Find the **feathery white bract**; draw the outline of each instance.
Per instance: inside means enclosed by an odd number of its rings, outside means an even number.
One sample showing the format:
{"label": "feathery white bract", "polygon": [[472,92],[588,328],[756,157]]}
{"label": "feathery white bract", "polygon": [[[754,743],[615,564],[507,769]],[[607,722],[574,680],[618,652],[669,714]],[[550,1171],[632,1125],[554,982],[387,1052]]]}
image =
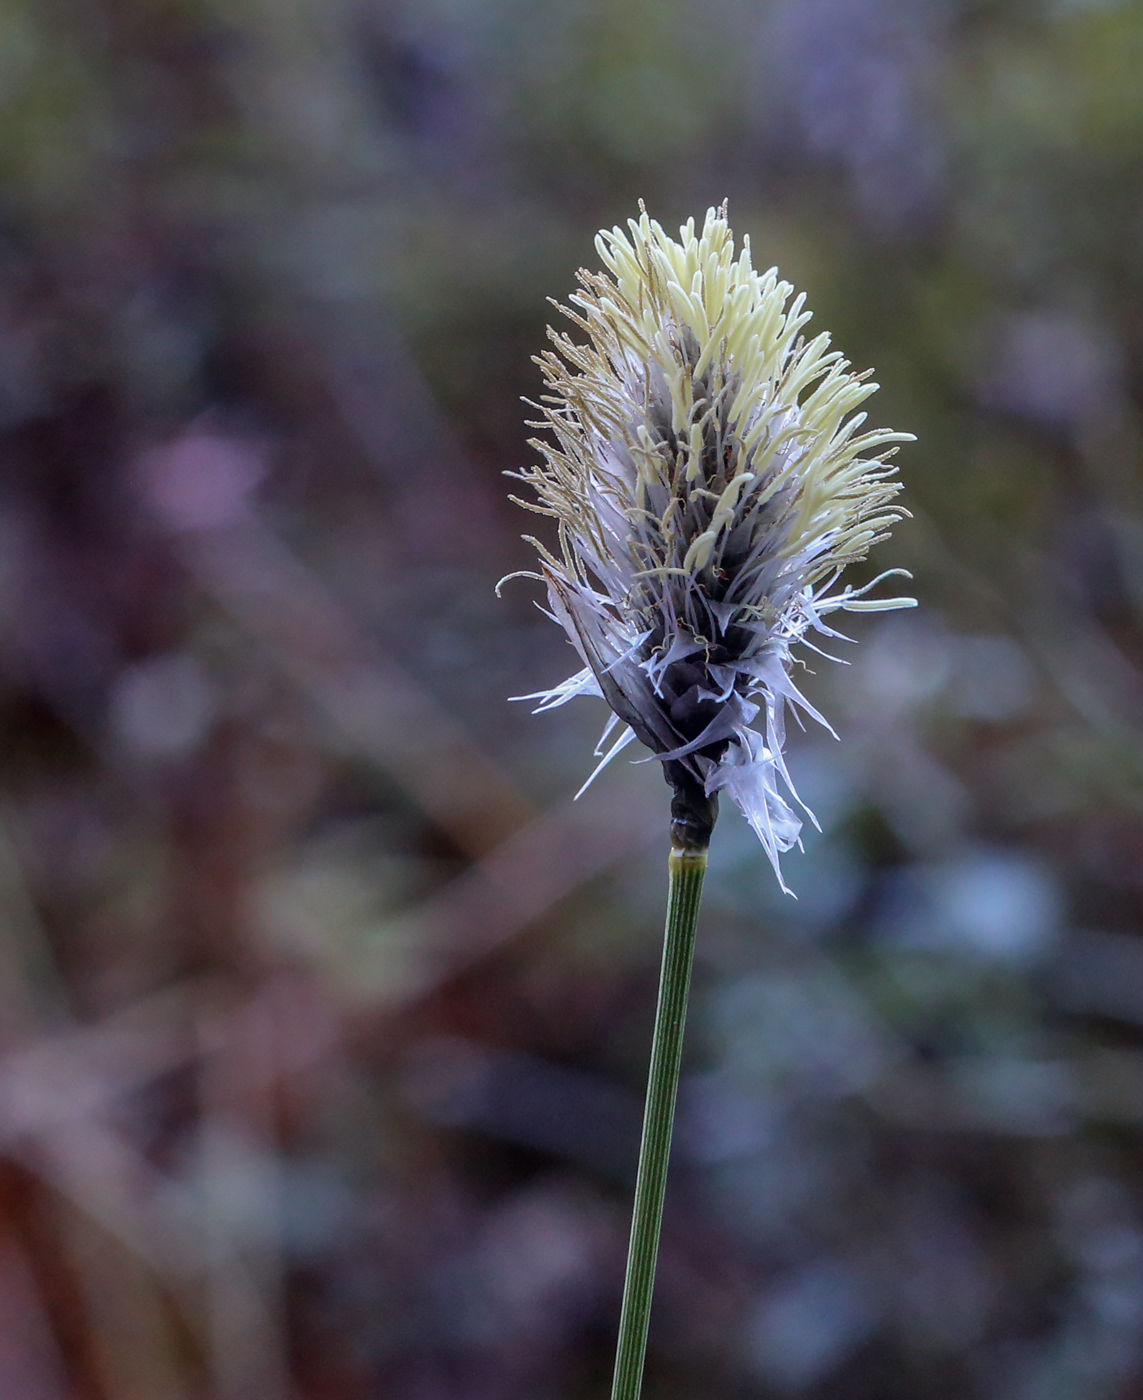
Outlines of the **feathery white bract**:
{"label": "feathery white bract", "polygon": [[912,598],[867,599],[865,589],[832,591],[844,565],[862,559],[901,515],[888,445],[912,436],[887,430],[861,431],[867,415],[855,411],[878,387],[849,367],[824,333],[807,342],[799,334],[811,316],[776,271],[754,272],[747,238],[737,256],[724,209],[708,211],[700,234],[689,220],[676,242],[646,215],[598,236],[595,244],[608,273],[579,273],[581,289],[562,310],[587,337],[585,344],[549,329],[555,348],[538,358],[548,391],[538,408],[554,441],[534,440],[543,460],[521,475],[539,500],[519,503],[558,520],[561,558],[536,541],[551,609],[583,659],[585,667],[560,685],[531,697],[546,711],[578,695],[603,695],[614,710],[598,749],[621,726],[599,769],[636,736],[666,764],[682,764],[709,794],[725,790],[742,809],[782,880],[777,856],[797,842],[801,824],[783,754],[785,707],[793,704],[826,725],[791,679],[791,647],[814,631],[838,637],[822,620],[834,610],[882,610],[913,605]]}

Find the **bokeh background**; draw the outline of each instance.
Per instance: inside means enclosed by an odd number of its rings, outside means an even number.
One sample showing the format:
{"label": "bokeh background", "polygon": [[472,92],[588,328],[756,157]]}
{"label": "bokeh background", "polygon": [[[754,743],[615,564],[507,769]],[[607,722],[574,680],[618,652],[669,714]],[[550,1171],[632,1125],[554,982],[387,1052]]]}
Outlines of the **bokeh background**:
{"label": "bokeh background", "polygon": [[823,826],[785,864],[797,901],[780,896],[759,847],[733,810],[715,833],[646,1386],[647,1400],[1129,1400],[1143,1389],[1143,5],[1104,0],[0,0],[0,1397],[4,1400],[601,1400],[608,1392],[664,896],[666,790],[655,767],[618,763],[573,807],[604,713],[588,700],[536,719],[505,697],[550,686],[576,664],[527,582],[493,585],[530,558],[502,474],[529,461],[521,395],[536,395],[548,295],[566,296],[597,230],[648,206],[669,227],[729,196],[733,227],[809,295],[817,325],[882,382],[874,418],[920,437],[901,457],[911,517],[869,567],[909,566],[921,608],[856,622],[848,668],[815,659],[806,685],[842,735],[794,734],[790,767]]}

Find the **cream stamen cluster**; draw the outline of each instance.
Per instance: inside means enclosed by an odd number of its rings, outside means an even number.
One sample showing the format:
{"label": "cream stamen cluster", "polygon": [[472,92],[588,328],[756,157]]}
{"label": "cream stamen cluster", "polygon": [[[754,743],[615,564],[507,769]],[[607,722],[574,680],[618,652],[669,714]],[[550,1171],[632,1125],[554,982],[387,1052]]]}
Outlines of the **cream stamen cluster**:
{"label": "cream stamen cluster", "polygon": [[708,212],[700,234],[689,220],[676,242],[645,214],[595,241],[606,272],[582,272],[567,314],[587,340],[549,330],[555,348],[538,357],[548,392],[537,407],[551,439],[533,441],[543,460],[522,475],[538,499],[520,504],[558,521],[559,557],[535,540],[551,608],[585,665],[562,684],[532,697],[544,711],[581,694],[602,695],[614,711],[600,744],[601,768],[635,737],[661,760],[676,794],[674,836],[681,845],[706,846],[721,790],[744,811],[780,877],[778,855],[797,842],[801,824],[783,754],[785,707],[790,704],[826,724],[793,683],[791,647],[812,632],[838,636],[823,620],[831,612],[910,607],[911,598],[868,599],[866,589],[834,588],[843,567],[863,558],[905,512],[891,503],[899,488],[887,446],[912,436],[887,430],[863,431],[866,415],[856,410],[878,387],[833,350],[825,333],[807,341],[800,333],[811,316],[775,270],[755,272],[747,238],[737,255],[724,208]]}

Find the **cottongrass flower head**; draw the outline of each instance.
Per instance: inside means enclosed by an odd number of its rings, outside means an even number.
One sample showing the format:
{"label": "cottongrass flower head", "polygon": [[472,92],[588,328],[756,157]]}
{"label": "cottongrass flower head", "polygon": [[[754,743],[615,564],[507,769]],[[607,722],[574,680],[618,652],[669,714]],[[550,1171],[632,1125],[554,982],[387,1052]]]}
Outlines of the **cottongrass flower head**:
{"label": "cottongrass flower head", "polygon": [[901,516],[891,445],[912,435],[866,427],[861,405],[879,387],[830,347],[830,335],[801,336],[811,314],[776,270],[754,271],[748,237],[737,254],[724,207],[708,211],[700,233],[690,219],[675,241],[646,213],[596,237],[604,272],[580,271],[570,307],[557,306],[587,339],[548,329],[554,348],[538,358],[548,391],[537,406],[549,438],[533,440],[542,460],[521,475],[537,499],[518,503],[558,521],[559,555],[535,540],[552,616],[564,626],[584,665],[565,682],[532,696],[545,711],[580,695],[602,696],[613,710],[598,749],[602,767],[636,737],[659,758],[672,789],[675,846],[702,850],[708,842],[720,792],[727,792],[746,815],[781,880],[778,855],[797,843],[802,821],[783,753],[785,711],[790,705],[830,728],[794,682],[792,648],[815,633],[837,639],[829,614],[911,607],[909,598],[870,599],[865,588],[836,587],[843,567],[863,558]]}

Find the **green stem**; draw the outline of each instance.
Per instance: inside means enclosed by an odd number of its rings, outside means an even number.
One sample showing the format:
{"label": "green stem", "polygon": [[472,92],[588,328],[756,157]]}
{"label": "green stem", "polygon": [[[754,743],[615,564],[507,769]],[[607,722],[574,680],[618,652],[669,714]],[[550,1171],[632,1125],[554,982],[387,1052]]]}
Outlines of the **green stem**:
{"label": "green stem", "polygon": [[707,858],[706,850],[676,849],[671,851],[669,896],[658,1002],[655,1022],[631,1232],[611,1400],[639,1400],[640,1395],[670,1151],[697,922]]}

